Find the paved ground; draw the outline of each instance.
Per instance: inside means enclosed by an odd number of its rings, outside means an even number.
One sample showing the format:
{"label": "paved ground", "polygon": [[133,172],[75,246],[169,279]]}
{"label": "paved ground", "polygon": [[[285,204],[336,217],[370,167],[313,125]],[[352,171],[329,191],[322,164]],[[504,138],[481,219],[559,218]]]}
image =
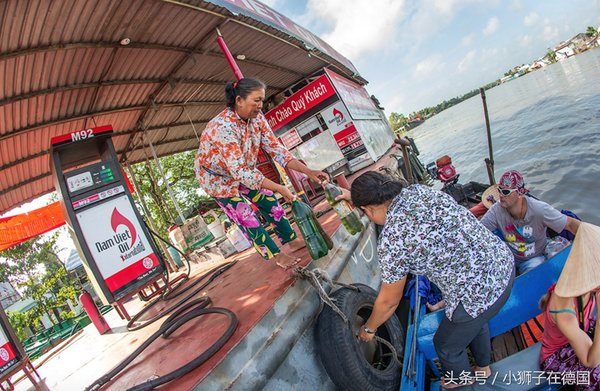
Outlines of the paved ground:
{"label": "paved ground", "polygon": [[[203,295],[211,296],[213,306],[230,308],[237,316],[240,323],[233,336],[219,352],[197,369],[161,389],[176,390],[189,390],[201,381],[248,332],[272,306],[275,302],[295,280],[289,271],[285,271],[270,262],[264,262],[252,248],[227,260],[238,259],[237,263],[193,298],[198,298]],[[65,347],[57,347],[34,362],[48,390],[82,390],[111,369],[128,355],[160,327],[167,314],[156,322],[140,330],[131,332],[127,331],[126,321],[119,318],[115,310],[104,315],[112,331],[100,336],[93,325],[88,326]],[[187,363],[213,343],[222,333],[227,324],[225,317],[218,315],[207,315],[190,321],[184,325],[168,339],[159,338],[140,354],[137,359],[103,388],[107,390],[124,390],[138,384],[165,374]],[[213,260],[192,265],[192,278],[185,286],[193,285],[205,271],[226,261]],[[333,213],[329,212],[320,219],[326,231],[332,234],[341,224]],[[180,300],[185,294],[170,301],[160,303],[151,310],[146,318],[161,312]],[[147,304],[136,299],[124,304],[130,314],[135,314]],[[16,384],[16,390],[33,390],[31,383],[26,378]],[[306,249],[301,249],[294,254],[301,256],[303,266],[310,262]]]}

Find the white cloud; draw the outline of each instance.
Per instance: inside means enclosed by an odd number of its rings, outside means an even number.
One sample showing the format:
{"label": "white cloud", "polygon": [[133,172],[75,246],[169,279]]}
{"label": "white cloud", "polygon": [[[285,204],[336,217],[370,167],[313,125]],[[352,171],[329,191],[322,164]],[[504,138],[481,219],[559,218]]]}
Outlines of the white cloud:
{"label": "white cloud", "polygon": [[493,34],[498,30],[500,23],[498,18],[494,16],[494,17],[490,18],[486,26],[483,30],[482,32],[484,36],[489,36]]}
{"label": "white cloud", "polygon": [[445,67],[445,63],[442,60],[441,56],[437,55],[433,55],[420,62],[416,64],[415,69],[415,74],[419,76],[425,76],[435,72],[441,70]]}
{"label": "white cloud", "polygon": [[476,35],[475,33],[471,33],[471,34],[464,36],[461,41],[462,46],[466,47],[471,46],[474,42]]}
{"label": "white cloud", "polygon": [[532,12],[530,13],[524,17],[524,22],[523,22],[526,27],[530,27],[536,24],[540,17],[536,12]]}
{"label": "white cloud", "polygon": [[461,11],[464,8],[482,5],[485,7],[494,7],[498,1],[484,0],[425,0],[423,1],[415,2],[411,13],[410,24],[406,29],[411,32],[403,38],[411,42],[420,41],[427,41],[428,38],[451,25],[455,18]]}
{"label": "white cloud", "polygon": [[461,6],[461,1],[459,0],[434,0],[434,9],[446,15],[453,14],[457,8]]}
{"label": "white cloud", "polygon": [[314,24],[314,19],[318,19],[318,23],[324,24],[324,32],[319,35],[333,47],[345,56],[354,60],[368,52],[379,51],[388,47],[394,36],[402,15],[404,1],[336,0],[330,0],[325,2],[320,0],[309,0],[307,7],[307,13],[302,17]]}
{"label": "white cloud", "polygon": [[533,41],[533,38],[529,35],[525,35],[519,38],[519,44],[520,46],[525,48],[530,46]]}
{"label": "white cloud", "polygon": [[486,48],[481,51],[481,53],[478,57],[479,60],[483,62],[490,61],[492,61],[498,58],[499,50],[496,48]]}
{"label": "white cloud", "polygon": [[510,5],[510,9],[514,11],[520,11],[524,9],[525,8],[523,2],[520,0],[513,0]]}
{"label": "white cloud", "polygon": [[477,50],[473,49],[468,52],[458,64],[457,69],[459,73],[463,73],[469,69],[472,65],[475,59],[477,54]]}
{"label": "white cloud", "polygon": [[553,26],[549,24],[548,24],[544,26],[542,33],[543,39],[547,42],[552,42],[559,38],[559,28]]}

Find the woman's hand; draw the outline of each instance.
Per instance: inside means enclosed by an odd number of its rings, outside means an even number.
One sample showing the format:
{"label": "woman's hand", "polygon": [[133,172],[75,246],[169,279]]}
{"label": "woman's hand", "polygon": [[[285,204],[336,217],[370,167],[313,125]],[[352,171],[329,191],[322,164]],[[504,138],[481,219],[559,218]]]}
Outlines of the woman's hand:
{"label": "woman's hand", "polygon": [[351,202],[351,192],[348,190],[344,188],[340,187],[342,194],[336,197],[336,200],[345,200],[349,202]]}
{"label": "woman's hand", "polygon": [[286,187],[282,185],[280,185],[280,187],[277,191],[289,204],[295,200],[296,200],[296,195],[292,192]]}
{"label": "woman's hand", "polygon": [[445,307],[445,300],[441,300],[434,304],[433,305],[427,302],[426,305],[427,309],[431,312],[432,312]]}
{"label": "woman's hand", "polygon": [[360,327],[358,335],[358,339],[363,342],[370,342],[373,338],[375,334],[365,332],[365,325],[364,325]]}
{"label": "woman's hand", "polygon": [[325,172],[317,170],[309,170],[306,174],[312,181],[324,185],[329,182],[329,177]]}

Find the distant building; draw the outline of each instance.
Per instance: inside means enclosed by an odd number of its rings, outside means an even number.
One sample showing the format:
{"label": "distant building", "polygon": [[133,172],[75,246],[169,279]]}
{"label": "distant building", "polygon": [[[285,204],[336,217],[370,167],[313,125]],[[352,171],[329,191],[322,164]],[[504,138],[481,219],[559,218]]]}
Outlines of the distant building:
{"label": "distant building", "polygon": [[0,302],[3,308],[5,309],[9,307],[20,300],[21,300],[21,296],[14,288],[11,283],[7,282],[0,282]]}
{"label": "distant building", "polygon": [[77,277],[82,284],[87,280],[87,276],[81,259],[77,251],[72,249],[65,263],[65,267],[68,273],[73,275]]}
{"label": "distant building", "polygon": [[596,45],[597,43],[597,38],[593,36],[590,36],[584,33],[581,33],[576,35],[568,40],[563,42],[554,48],[558,61],[563,60],[576,54],[584,51]]}

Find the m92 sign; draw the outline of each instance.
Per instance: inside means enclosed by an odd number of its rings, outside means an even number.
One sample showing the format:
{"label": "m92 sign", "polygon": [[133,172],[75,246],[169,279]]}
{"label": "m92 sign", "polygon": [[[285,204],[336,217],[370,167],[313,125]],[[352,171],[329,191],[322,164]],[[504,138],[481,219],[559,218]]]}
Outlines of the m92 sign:
{"label": "m92 sign", "polygon": [[113,132],[112,125],[105,125],[99,127],[80,130],[65,134],[53,137],[51,140],[51,145],[56,145],[87,140],[99,135]]}
{"label": "m92 sign", "polygon": [[90,138],[94,136],[94,133],[92,129],[85,129],[87,130],[82,130],[75,132],[71,133],[71,141],[75,142],[76,141],[84,140]]}

